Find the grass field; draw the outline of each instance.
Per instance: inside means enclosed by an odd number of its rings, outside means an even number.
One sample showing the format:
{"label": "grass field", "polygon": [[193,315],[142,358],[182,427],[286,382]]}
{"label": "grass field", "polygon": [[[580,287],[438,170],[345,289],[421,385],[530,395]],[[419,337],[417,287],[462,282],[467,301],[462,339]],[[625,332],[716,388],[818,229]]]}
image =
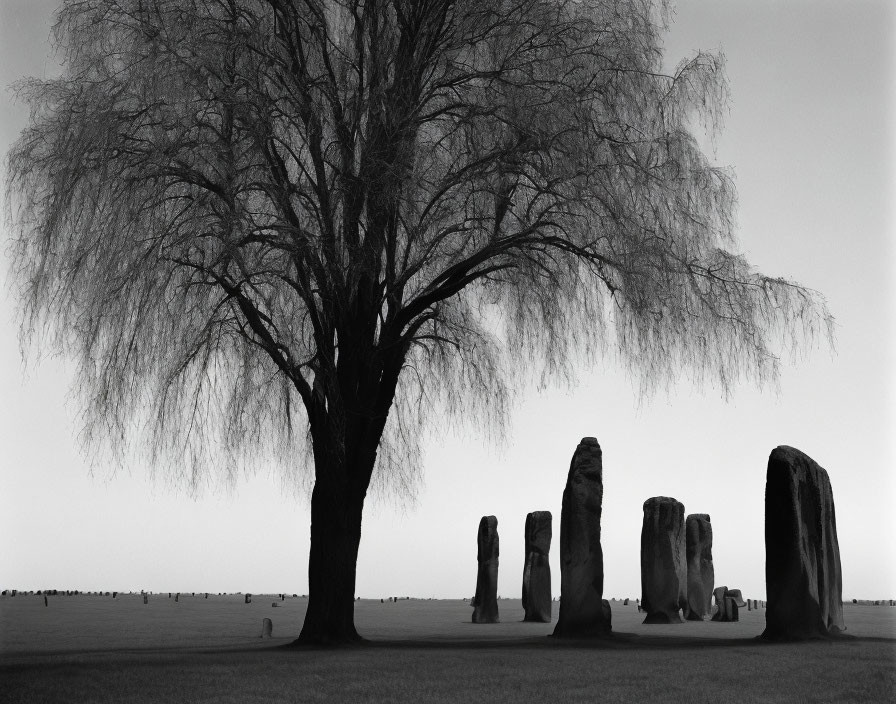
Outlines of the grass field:
{"label": "grass field", "polygon": [[[300,630],[306,600],[256,596],[246,605],[241,596],[181,596],[179,601],[155,594],[145,606],[140,595],[49,597],[48,607],[39,596],[0,597],[0,702],[88,701],[93,702],[508,702],[531,701],[572,702],[853,702],[896,701],[896,607],[844,605],[844,613],[850,639],[807,643],[768,644],[755,639],[764,628],[764,611],[741,611],[741,622],[730,624],[702,622],[670,626],[644,626],[635,606],[613,602],[614,637],[606,641],[572,642],[547,638],[554,624],[523,624],[519,600],[500,600],[501,624],[473,625],[468,603],[452,600],[358,601],[355,623],[371,644],[344,650],[286,648]],[[260,639],[262,618],[273,619],[273,639]]]}

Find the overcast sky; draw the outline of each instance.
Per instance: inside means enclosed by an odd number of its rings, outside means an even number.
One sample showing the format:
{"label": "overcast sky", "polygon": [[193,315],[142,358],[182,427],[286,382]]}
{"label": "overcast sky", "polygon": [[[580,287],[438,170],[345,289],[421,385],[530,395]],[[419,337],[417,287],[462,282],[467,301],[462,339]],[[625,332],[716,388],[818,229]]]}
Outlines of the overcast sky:
{"label": "overcast sky", "polygon": [[[894,128],[894,12],[886,0],[848,2],[809,0],[697,0],[680,3],[666,46],[670,64],[698,49],[724,50],[733,94],[726,129],[718,143],[717,162],[735,168],[739,193],[740,245],[751,262],[768,275],[783,275],[824,293],[838,323],[836,354],[822,347],[783,371],[779,391],[738,387],[726,403],[712,387],[697,391],[683,382],[639,405],[636,386],[612,363],[582,371],[573,388],[523,392],[503,449],[496,449],[468,430],[461,436],[436,428],[429,441],[417,501],[406,508],[385,497],[368,502],[358,565],[357,594],[457,597],[473,595],[476,576],[476,532],[481,515],[496,514],[501,542],[499,595],[520,597],[523,560],[523,528],[527,511],[549,510],[554,514],[553,593],[560,594],[559,535],[561,498],[572,453],[582,436],[597,436],[604,452],[603,537],[606,597],[640,596],[639,551],[643,501],[654,495],[672,496],[684,503],[686,512],[712,515],[716,582],[764,598],[764,474],[770,450],[783,443],[800,448],[827,469],[833,486],[843,573],[843,598],[896,598],[894,395]],[[77,444],[77,406],[66,401],[71,365],[58,358],[22,361],[4,250],[0,275],[0,588],[105,590],[306,592],[310,513],[307,495],[283,489],[275,469],[241,481],[232,491],[210,489],[195,499],[173,490],[138,460],[125,468],[101,467],[93,475]],[[48,39],[54,0],[0,0],[0,84],[53,71]],[[6,93],[0,100],[0,148],[4,153],[28,116]]]}

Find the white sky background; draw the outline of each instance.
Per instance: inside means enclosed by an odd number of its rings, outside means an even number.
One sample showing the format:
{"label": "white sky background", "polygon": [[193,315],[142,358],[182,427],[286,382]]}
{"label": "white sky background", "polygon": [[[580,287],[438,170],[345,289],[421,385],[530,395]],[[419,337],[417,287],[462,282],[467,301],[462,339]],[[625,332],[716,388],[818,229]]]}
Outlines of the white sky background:
{"label": "white sky background", "polygon": [[[779,393],[739,386],[726,404],[715,389],[695,390],[684,382],[638,406],[636,386],[611,362],[581,373],[574,388],[522,393],[504,450],[497,450],[469,431],[460,436],[433,429],[417,503],[404,510],[388,498],[368,503],[358,566],[357,593],[363,596],[469,597],[475,591],[477,526],[481,515],[496,514],[502,543],[498,594],[517,598],[521,592],[524,522],[527,511],[549,510],[554,514],[553,592],[559,594],[559,536],[561,497],[572,452],[582,436],[596,435],[604,451],[603,542],[606,597],[640,596],[639,551],[643,501],[664,494],[684,502],[686,512],[712,515],[716,583],[742,589],[746,596],[764,598],[764,489],[767,455],[777,444],[795,445],[827,469],[833,486],[843,573],[843,598],[896,598],[894,442],[894,219],[894,13],[885,0],[843,3],[813,0],[681,1],[666,46],[671,66],[695,49],[724,49],[733,96],[726,128],[718,143],[717,161],[737,170],[741,248],[765,274],[786,276],[824,293],[838,323],[836,355],[822,347],[783,371]],[[172,490],[140,463],[91,472],[76,443],[78,407],[66,401],[71,365],[52,357],[23,364],[18,347],[14,300],[4,250],[0,273],[0,588],[306,593],[310,514],[308,498],[282,489],[276,471],[241,481],[232,492],[209,490],[196,500]],[[0,0],[0,84],[54,70],[47,43],[54,0]],[[26,122],[26,111],[6,94],[0,100],[0,149],[4,152]]]}

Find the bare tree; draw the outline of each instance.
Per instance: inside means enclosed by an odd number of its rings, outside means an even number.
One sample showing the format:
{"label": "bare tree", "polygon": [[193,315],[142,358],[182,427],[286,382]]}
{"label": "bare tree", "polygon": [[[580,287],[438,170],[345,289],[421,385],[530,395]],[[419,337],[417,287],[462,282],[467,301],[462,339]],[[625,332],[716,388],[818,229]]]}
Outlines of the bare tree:
{"label": "bare tree", "polygon": [[822,297],[789,281],[761,276],[736,251],[733,227],[735,192],[730,176],[707,161],[692,134],[695,115],[715,130],[727,99],[721,57],[698,52],[669,76],[661,72],[664,3],[631,0],[68,0],[59,12],[55,35],[66,64],[61,79],[20,83],[20,92],[33,106],[31,122],[9,155],[8,203],[17,231],[13,263],[22,294],[25,338],[77,357],[88,437],[120,449],[136,438],[146,440],[153,457],[197,484],[212,467],[231,473],[261,453],[292,465],[313,464],[308,609],[299,642],[354,641],[353,601],[363,505],[371,482],[412,483],[420,429],[432,411],[500,421],[524,368],[544,383],[567,375],[573,364],[615,349],[647,386],[682,372],[726,390],[736,381],[775,379],[779,361],[769,342],[779,337],[784,348],[831,328]]}

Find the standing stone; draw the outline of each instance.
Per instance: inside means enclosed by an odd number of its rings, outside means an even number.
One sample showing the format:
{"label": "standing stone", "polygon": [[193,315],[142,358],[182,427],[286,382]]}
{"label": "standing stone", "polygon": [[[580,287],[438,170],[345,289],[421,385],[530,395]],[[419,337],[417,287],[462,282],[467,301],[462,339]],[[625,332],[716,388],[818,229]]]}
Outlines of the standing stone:
{"label": "standing stone", "polygon": [[261,638],[272,638],[272,620],[269,618],[264,618],[263,622]]}
{"label": "standing stone", "polygon": [[629,604],[629,598],[625,598],[623,604],[624,606],[628,606]]}
{"label": "standing stone", "polygon": [[739,609],[749,604],[743,600],[741,590],[737,589],[732,589],[722,586],[714,590],[713,595],[718,608],[716,612],[712,617],[712,621],[725,622],[734,622],[739,621]]}
{"label": "standing stone", "polygon": [[493,516],[483,516],[480,522],[477,537],[478,552],[477,556],[478,564],[474,611],[472,619],[473,623],[498,623],[499,619],[497,599],[497,586],[499,555],[499,539],[497,529],[497,518]]}
{"label": "standing stone", "polygon": [[739,606],[737,600],[729,596],[724,597],[725,611],[725,617],[722,621],[733,622],[739,622]]}
{"label": "standing stone", "polygon": [[735,599],[737,606],[742,608],[746,605],[742,595],[742,591],[739,589],[727,589],[725,593],[725,597],[730,597]]}
{"label": "standing stone", "polygon": [[837,635],[845,629],[842,607],[842,574],[832,489],[827,472],[807,455],[792,447],[780,446],[771,452],[768,463],[765,502],[766,581],[768,602],[764,639],[799,639]]}
{"label": "standing stone", "polygon": [[174,598],[175,602],[178,602],[179,600],[179,593],[177,593]]}
{"label": "standing stone", "polygon": [[562,501],[560,540],[561,594],[558,622],[553,632],[554,637],[604,636],[611,632],[611,617],[609,603],[602,598],[604,576],[602,547],[600,542],[603,489],[602,474],[602,450],[594,437],[584,437],[577,447],[571,461]]}
{"label": "standing stone", "polygon": [[522,603],[525,613],[523,621],[547,623],[551,621],[551,578],[549,560],[550,545],[552,537],[552,514],[548,511],[537,511],[527,514],[525,526],[525,560],[522,591]]}
{"label": "standing stone", "polygon": [[678,609],[687,609],[687,568],[683,504],[671,497],[652,497],[643,504],[644,515],[641,538],[641,560],[642,606],[647,613],[643,623],[683,623]]}
{"label": "standing stone", "polygon": [[247,604],[251,603],[251,597],[252,597],[251,593],[246,593],[244,597],[244,603]]}
{"label": "standing stone", "polygon": [[145,605],[148,604],[148,595],[144,593],[143,596],[143,602]]}
{"label": "standing stone", "polygon": [[711,602],[714,583],[714,569],[712,555],[712,545],[713,535],[709,514],[690,514],[686,520],[687,599],[688,606],[686,616],[687,620],[701,620],[711,616],[712,610]]}

